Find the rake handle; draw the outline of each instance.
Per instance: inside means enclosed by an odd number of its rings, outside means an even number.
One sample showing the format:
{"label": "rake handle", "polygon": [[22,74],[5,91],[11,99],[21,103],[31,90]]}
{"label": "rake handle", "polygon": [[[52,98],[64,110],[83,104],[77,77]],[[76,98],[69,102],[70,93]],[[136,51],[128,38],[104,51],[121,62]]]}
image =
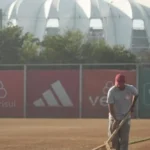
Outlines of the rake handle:
{"label": "rake handle", "polygon": [[123,125],[127,119],[130,113],[129,111],[126,116],[124,118],[120,123],[118,127],[116,128],[112,134],[108,139],[109,140],[105,141],[109,143],[114,137],[118,132]]}
{"label": "rake handle", "polygon": [[107,144],[108,142],[109,144],[110,140],[111,142],[114,137],[118,132],[122,126],[128,118],[130,114],[132,108],[135,104],[136,100],[134,100],[131,105],[127,113],[124,118],[120,123],[119,125],[113,132],[106,142]]}

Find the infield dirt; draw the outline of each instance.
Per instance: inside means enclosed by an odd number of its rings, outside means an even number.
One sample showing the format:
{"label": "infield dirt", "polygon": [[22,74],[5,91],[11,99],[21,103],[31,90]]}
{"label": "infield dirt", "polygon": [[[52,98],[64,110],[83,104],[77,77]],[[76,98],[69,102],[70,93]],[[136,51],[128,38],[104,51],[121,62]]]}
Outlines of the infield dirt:
{"label": "infield dirt", "polygon": [[[108,121],[105,119],[0,119],[0,150],[90,150],[95,147],[102,144],[107,138],[107,131]],[[131,125],[130,140],[142,139],[143,138],[150,137],[150,120],[132,120]],[[129,150],[150,150],[150,141],[145,142],[132,145],[129,146]]]}

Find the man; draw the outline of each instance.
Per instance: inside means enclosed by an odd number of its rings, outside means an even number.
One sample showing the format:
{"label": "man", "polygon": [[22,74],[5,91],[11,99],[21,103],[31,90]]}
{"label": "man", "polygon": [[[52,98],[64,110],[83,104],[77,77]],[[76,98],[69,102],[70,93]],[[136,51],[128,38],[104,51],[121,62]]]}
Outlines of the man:
{"label": "man", "polygon": [[[132,85],[126,84],[125,81],[125,76],[121,74],[117,74],[115,78],[115,85],[110,88],[107,95],[107,99],[109,114],[109,129],[108,127],[109,133],[108,131],[109,137],[112,133],[117,127],[128,111],[130,106],[131,106],[132,102],[137,100],[138,94],[137,89]],[[113,140],[112,143],[112,147],[116,150],[128,150],[128,145],[130,128],[130,124],[131,116],[129,116],[129,117]],[[133,111],[133,107],[132,110],[130,111]]]}

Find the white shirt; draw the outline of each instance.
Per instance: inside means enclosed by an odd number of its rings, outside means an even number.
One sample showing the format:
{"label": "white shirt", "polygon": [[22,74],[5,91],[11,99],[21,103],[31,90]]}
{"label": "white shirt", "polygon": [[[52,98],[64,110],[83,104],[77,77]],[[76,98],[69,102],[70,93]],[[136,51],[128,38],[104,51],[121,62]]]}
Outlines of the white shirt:
{"label": "white shirt", "polygon": [[[123,90],[118,89],[116,86],[111,87],[108,92],[107,97],[107,103],[110,104],[114,104],[116,118],[119,120],[123,119],[125,114],[128,112],[130,105],[131,107],[132,99],[133,95],[136,96],[138,95],[138,91],[137,90],[133,85],[125,84],[125,89]],[[109,118],[111,118],[112,117],[110,113],[109,114]]]}

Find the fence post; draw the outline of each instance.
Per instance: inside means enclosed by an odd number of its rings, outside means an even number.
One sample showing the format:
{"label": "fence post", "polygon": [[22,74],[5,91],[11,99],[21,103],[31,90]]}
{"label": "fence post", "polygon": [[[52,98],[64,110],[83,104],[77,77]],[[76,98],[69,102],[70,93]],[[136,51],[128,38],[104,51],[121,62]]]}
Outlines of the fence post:
{"label": "fence post", "polygon": [[83,71],[82,73],[83,69],[82,64],[80,64],[79,71],[79,118],[82,118],[82,95],[83,89],[82,91],[83,77]]}
{"label": "fence post", "polygon": [[[136,86],[138,90],[138,94],[139,92],[139,81],[140,77],[139,72],[140,74],[139,69],[140,65],[138,64],[136,64]],[[139,104],[139,98],[137,99],[136,110],[136,117],[139,118],[139,107],[140,109]]]}
{"label": "fence post", "polygon": [[26,101],[27,89],[26,91],[27,86],[26,88],[27,82],[27,67],[28,66],[24,65],[24,118],[26,118],[26,108],[27,110],[26,105]]}
{"label": "fence post", "polygon": [[3,27],[3,11],[4,10],[0,9],[0,29],[4,28]]}

